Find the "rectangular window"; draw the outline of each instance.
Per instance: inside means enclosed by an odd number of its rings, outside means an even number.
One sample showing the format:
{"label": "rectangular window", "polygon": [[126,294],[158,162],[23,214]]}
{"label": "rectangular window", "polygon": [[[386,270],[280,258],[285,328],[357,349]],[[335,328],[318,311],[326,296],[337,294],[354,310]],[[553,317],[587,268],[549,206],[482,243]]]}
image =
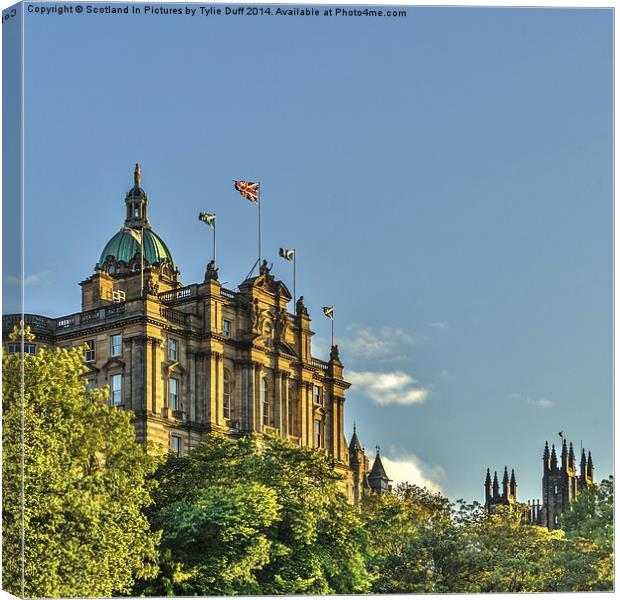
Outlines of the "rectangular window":
{"label": "rectangular window", "polygon": [[318,405],[322,405],[322,389],[320,386],[314,385],[313,388],[313,396],[314,404]]}
{"label": "rectangular window", "polygon": [[88,391],[92,391],[96,386],[96,380],[94,379],[88,379],[86,383],[86,390]]}
{"label": "rectangular window", "polygon": [[123,335],[119,334],[111,336],[111,346],[110,355],[113,357],[122,356],[122,336]]}
{"label": "rectangular window", "polygon": [[93,362],[96,360],[95,347],[95,340],[87,340],[85,343],[87,347],[84,353],[84,358],[85,362]]}
{"label": "rectangular window", "polygon": [[169,385],[168,389],[169,393],[169,408],[174,410],[178,410],[178,380],[174,378],[169,378]]}
{"label": "rectangular window", "polygon": [[321,447],[321,421],[319,420],[315,420],[314,423],[314,447],[318,448]]}
{"label": "rectangular window", "polygon": [[24,351],[26,354],[30,354],[32,355],[36,354],[36,345],[31,343],[25,343],[24,346]]}
{"label": "rectangular window", "polygon": [[9,343],[8,346],[8,352],[12,354],[13,353],[20,353],[20,344],[18,343]]}
{"label": "rectangular window", "polygon": [[177,361],[178,359],[178,344],[177,340],[171,339],[169,337],[168,342],[168,359],[171,361]]}
{"label": "rectangular window", "polygon": [[232,325],[231,321],[224,319],[223,322],[223,334],[226,338],[231,336],[231,329]]}
{"label": "rectangular window", "polygon": [[170,444],[171,442],[171,449],[174,454],[179,458],[182,454],[182,438],[178,436],[172,434]]}
{"label": "rectangular window", "polygon": [[116,374],[111,376],[111,401],[112,405],[117,405],[121,404],[122,400],[121,393],[121,374]]}

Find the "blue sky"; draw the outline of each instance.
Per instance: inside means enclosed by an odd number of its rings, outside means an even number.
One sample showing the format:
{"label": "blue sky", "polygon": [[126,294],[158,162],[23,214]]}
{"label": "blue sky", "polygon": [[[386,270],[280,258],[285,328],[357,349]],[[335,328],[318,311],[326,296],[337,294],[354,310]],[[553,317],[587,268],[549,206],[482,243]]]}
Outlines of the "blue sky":
{"label": "blue sky", "polygon": [[[539,497],[543,441],[558,441],[557,431],[592,450],[598,479],[612,470],[612,14],[610,10],[407,8],[407,18],[220,17],[79,15],[25,17],[26,311],[56,316],[79,311],[80,281],[90,275],[107,240],[120,228],[135,161],[141,164],[152,224],[169,246],[187,284],[201,279],[210,254],[209,230],[196,219],[199,210],[217,212],[219,277],[234,289],[256,259],[256,209],[231,189],[234,178],[262,181],[265,253],[278,277],[290,284],[290,266],[277,257],[278,246],[298,248],[298,294],[303,294],[313,318],[316,355],[326,358],[330,328],[319,307],[334,304],[337,340],[351,387],[346,404],[347,435],[355,419],[361,440],[371,452],[378,443],[393,473],[436,485],[452,498],[481,499],[486,468],[515,467],[520,499]],[[12,276],[4,269],[5,313],[13,309]]]}

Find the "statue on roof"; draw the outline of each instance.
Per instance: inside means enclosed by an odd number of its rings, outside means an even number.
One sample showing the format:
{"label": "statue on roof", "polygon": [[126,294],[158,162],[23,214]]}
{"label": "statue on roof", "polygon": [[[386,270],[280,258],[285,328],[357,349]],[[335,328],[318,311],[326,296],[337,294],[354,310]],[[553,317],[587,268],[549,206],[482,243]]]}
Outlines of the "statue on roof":
{"label": "statue on roof", "polygon": [[213,281],[218,281],[218,269],[216,266],[215,260],[211,260],[207,265],[207,268],[205,274],[205,279],[204,277],[205,282],[215,280]]}
{"label": "statue on roof", "polygon": [[296,314],[299,315],[308,315],[308,312],[304,304],[303,300],[303,296],[300,296],[296,303]]}
{"label": "statue on roof", "polygon": [[138,163],[136,163],[134,173],[134,182],[136,186],[139,186],[141,181],[141,172],[140,167]]}
{"label": "statue on roof", "polygon": [[267,261],[265,258],[259,268],[259,274],[262,275],[268,275],[273,267],[273,263],[272,262],[271,266],[267,266]]}

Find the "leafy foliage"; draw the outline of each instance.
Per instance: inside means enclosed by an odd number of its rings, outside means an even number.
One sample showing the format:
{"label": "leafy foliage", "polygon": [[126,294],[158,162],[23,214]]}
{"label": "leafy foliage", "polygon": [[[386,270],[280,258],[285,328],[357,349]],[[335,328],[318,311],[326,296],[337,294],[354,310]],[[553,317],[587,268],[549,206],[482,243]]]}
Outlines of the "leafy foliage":
{"label": "leafy foliage", "polygon": [[337,490],[337,478],[327,457],[310,449],[300,449],[281,439],[248,437],[236,441],[216,434],[212,434],[186,457],[170,457],[156,475],[160,481],[151,515],[153,529],[162,531],[161,552],[161,574],[155,584],[143,584],[137,591],[149,594],[199,595],[359,593],[369,590],[369,581],[362,553],[363,536],[358,513]]}
{"label": "leafy foliage", "polygon": [[22,535],[21,502],[22,407],[24,432],[24,592],[27,597],[102,596],[129,592],[136,576],[147,577],[155,574],[157,535],[150,532],[143,510],[149,503],[152,484],[147,478],[156,466],[136,441],[130,413],[110,408],[105,401],[107,390],[86,391],[82,375],[84,371],[82,349],[48,351],[42,348],[34,355],[4,354],[3,359],[3,589],[21,595],[21,539]]}
{"label": "leafy foliage", "polygon": [[570,510],[561,516],[560,523],[566,532],[566,543],[558,551],[555,557],[555,562],[563,566],[561,576],[554,583],[553,589],[564,591],[609,591],[613,589],[614,538],[613,525],[613,479],[611,476],[597,485],[589,486],[580,493],[571,504]]}

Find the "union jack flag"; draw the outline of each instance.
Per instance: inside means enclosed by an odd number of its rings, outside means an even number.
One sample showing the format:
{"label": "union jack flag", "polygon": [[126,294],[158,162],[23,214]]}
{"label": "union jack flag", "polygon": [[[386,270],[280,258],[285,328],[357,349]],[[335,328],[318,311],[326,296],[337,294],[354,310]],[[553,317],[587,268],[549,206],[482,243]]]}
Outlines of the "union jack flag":
{"label": "union jack flag", "polygon": [[253,203],[257,203],[258,199],[259,191],[259,182],[253,182],[241,181],[235,180],[235,189],[245,198],[249,200]]}

